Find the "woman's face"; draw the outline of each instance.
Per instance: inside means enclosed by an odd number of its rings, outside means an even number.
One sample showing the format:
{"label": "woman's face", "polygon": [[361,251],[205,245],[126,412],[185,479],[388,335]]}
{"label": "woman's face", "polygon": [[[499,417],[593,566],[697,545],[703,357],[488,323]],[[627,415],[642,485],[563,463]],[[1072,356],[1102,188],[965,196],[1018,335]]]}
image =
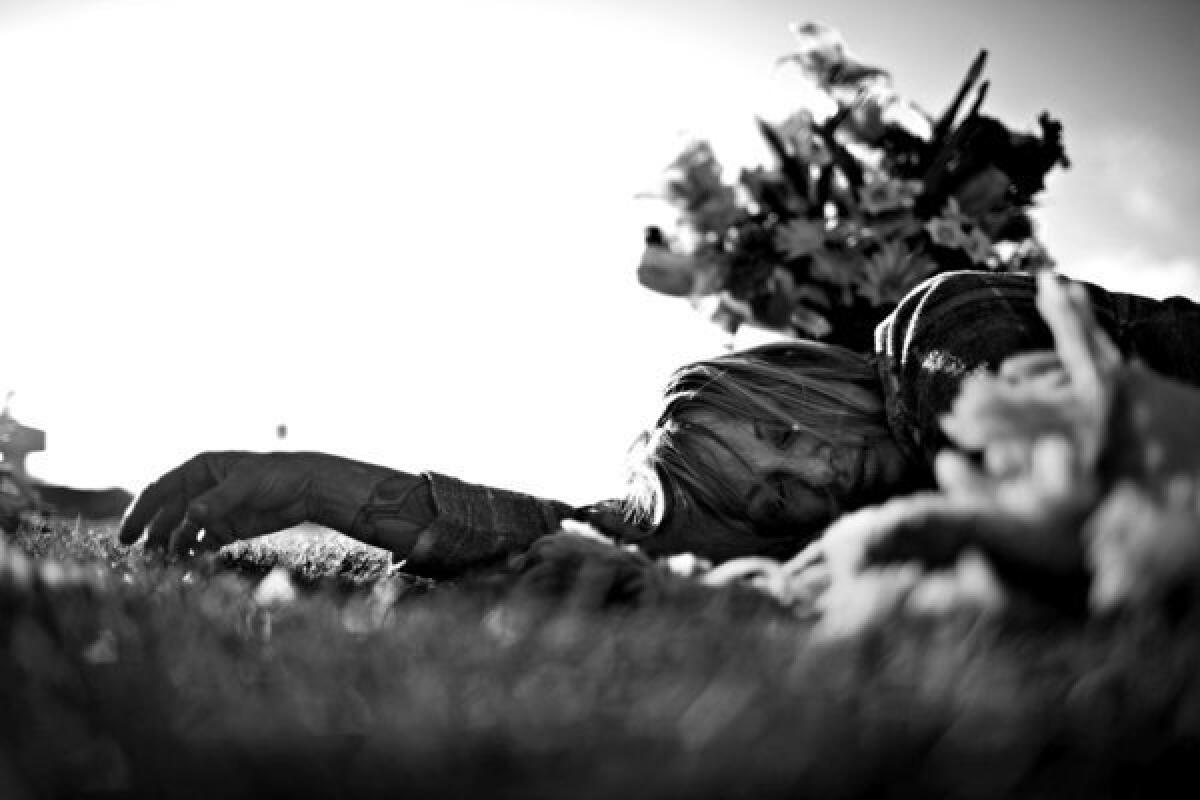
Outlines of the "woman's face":
{"label": "woman's face", "polygon": [[839,448],[781,422],[731,419],[714,414],[697,414],[694,421],[715,433],[722,442],[703,441],[700,457],[708,460],[726,478],[728,486],[745,499],[745,516],[757,529],[771,532],[825,525],[844,512],[884,499],[903,479],[907,463],[895,443],[890,439]]}

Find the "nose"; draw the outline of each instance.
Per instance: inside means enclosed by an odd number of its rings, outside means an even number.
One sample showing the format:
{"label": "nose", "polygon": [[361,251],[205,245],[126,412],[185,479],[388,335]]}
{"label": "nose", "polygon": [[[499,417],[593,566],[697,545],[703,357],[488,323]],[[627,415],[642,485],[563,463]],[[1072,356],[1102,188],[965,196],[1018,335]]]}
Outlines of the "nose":
{"label": "nose", "polygon": [[836,476],[837,484],[843,488],[851,487],[856,477],[860,448],[849,445],[844,445],[836,449],[832,462]]}
{"label": "nose", "polygon": [[813,449],[806,460],[806,479],[814,487],[822,487],[830,485],[836,478],[837,470],[835,466],[835,451],[832,445],[822,442]]}

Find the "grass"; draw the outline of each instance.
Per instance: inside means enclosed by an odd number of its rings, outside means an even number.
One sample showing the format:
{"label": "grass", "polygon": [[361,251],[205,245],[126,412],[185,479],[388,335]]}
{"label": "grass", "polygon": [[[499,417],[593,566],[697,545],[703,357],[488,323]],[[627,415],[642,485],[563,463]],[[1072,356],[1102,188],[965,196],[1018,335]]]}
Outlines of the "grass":
{"label": "grass", "polygon": [[[839,639],[818,637],[809,622],[746,590],[711,590],[678,580],[652,604],[632,595],[606,608],[576,601],[569,586],[529,585],[504,572],[458,585],[435,586],[387,570],[382,555],[340,539],[253,543],[204,562],[167,567],[115,546],[110,529],[54,523],[20,530],[4,558],[0,589],[0,797],[559,797],[927,797],[1192,796],[1200,753],[1200,639],[1193,617],[1109,625],[1046,617],[1020,624],[983,624],[975,617],[906,620]],[[15,548],[37,555],[38,567],[24,576]],[[278,573],[262,576],[279,565],[300,578],[294,593]]]}

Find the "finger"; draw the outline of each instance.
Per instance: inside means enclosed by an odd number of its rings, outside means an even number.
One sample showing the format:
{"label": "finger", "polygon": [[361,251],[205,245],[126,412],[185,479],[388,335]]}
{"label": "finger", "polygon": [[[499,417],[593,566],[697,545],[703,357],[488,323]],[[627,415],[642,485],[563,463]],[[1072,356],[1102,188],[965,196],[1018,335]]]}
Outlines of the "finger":
{"label": "finger", "polygon": [[181,468],[177,468],[165,474],[145,488],[139,496],[123,521],[120,529],[119,540],[122,544],[131,544],[136,541],[159,512],[163,502],[171,493],[171,487],[181,484]]}
{"label": "finger", "polygon": [[161,476],[143,491],[123,522],[119,536],[120,541],[125,544],[133,544],[148,526],[152,526],[161,513],[169,507],[173,517],[170,524],[165,520],[156,534],[155,544],[165,545],[172,527],[179,522],[183,511],[176,512],[175,505],[186,504],[193,494],[211,485],[215,479],[212,472],[210,461],[215,454],[205,453],[197,455]]}
{"label": "finger", "polygon": [[1025,442],[1014,438],[996,439],[988,443],[983,452],[985,469],[988,474],[997,477],[1006,477],[1020,474],[1026,471],[1029,464],[1029,448]]}
{"label": "finger", "polygon": [[211,454],[202,454],[192,458],[160,480],[161,488],[155,488],[159,506],[158,513],[151,522],[147,534],[146,546],[150,549],[164,549],[172,553],[171,535],[184,520],[189,502],[199,493],[211,486],[216,479],[211,468]]}
{"label": "finger", "polygon": [[235,470],[222,481],[190,502],[187,507],[187,517],[204,529],[219,531],[218,535],[234,537],[228,520],[243,509],[259,489],[259,479],[247,477]]}
{"label": "finger", "polygon": [[196,536],[196,541],[206,550],[216,550],[239,539],[231,530],[223,530],[219,528],[213,529],[202,528]]}
{"label": "finger", "polygon": [[197,522],[185,517],[170,531],[166,544],[167,552],[177,555],[186,555],[191,551],[197,549],[197,535],[201,529]]}
{"label": "finger", "polygon": [[185,517],[183,521],[171,532],[167,552],[181,556],[192,556],[198,553],[215,551],[234,541],[237,537],[230,533],[211,530],[200,525],[194,520]]}
{"label": "finger", "polygon": [[1101,329],[1096,320],[1090,297],[1082,284],[1072,282],[1068,287],[1068,293],[1073,306],[1086,331],[1089,351],[1099,367],[1108,372],[1115,368],[1121,359],[1119,351],[1105,332]]}
{"label": "finger", "polygon": [[1031,371],[1021,372],[1020,366],[1006,372],[1001,367],[1001,378],[1015,391],[1021,392],[1023,396],[1047,397],[1052,395],[1069,396],[1072,389],[1069,374],[1058,360],[1052,365],[1036,365]]}
{"label": "finger", "polygon": [[1037,385],[1008,383],[985,373],[977,373],[964,381],[949,413],[940,417],[939,421],[945,433],[961,448],[972,450],[984,448],[989,442],[998,438],[1030,438],[1034,433],[1074,427],[1076,419],[1075,407],[1078,403],[1073,394],[1068,392],[1044,392]]}
{"label": "finger", "polygon": [[1049,435],[1040,438],[1033,444],[1030,455],[1032,483],[1037,492],[1044,497],[1060,497],[1068,495],[1078,482],[1079,467],[1075,450],[1070,441],[1064,436]]}
{"label": "finger", "polygon": [[1057,352],[1049,350],[1017,354],[1008,358],[1000,366],[999,375],[1007,381],[1014,382],[1030,380],[1051,372],[1062,370],[1062,362]]}
{"label": "finger", "polygon": [[1056,348],[1073,383],[1089,396],[1100,394],[1120,359],[1115,347],[1097,324],[1086,291],[1081,284],[1065,283],[1049,272],[1038,274],[1037,306],[1053,334]]}
{"label": "finger", "polygon": [[936,455],[934,462],[934,473],[938,485],[943,491],[953,494],[983,494],[989,491],[991,482],[987,477],[978,471],[964,454],[953,450],[943,450]]}
{"label": "finger", "polygon": [[246,538],[252,534],[242,532],[244,528],[236,524],[233,514],[222,517],[213,516],[206,522],[202,522],[191,517],[196,526],[202,529],[204,533],[205,541],[212,541],[219,547],[242,538]]}
{"label": "finger", "polygon": [[1071,397],[1069,393],[1071,389],[1070,378],[1065,369],[1059,368],[1058,370],[1046,372],[1029,381],[1030,388],[1042,395],[1048,396],[1056,393],[1063,397]]}
{"label": "finger", "polygon": [[149,527],[145,546],[147,550],[164,549],[170,550],[169,542],[172,532],[185,518],[186,504],[186,497],[179,496],[163,505],[152,521]]}

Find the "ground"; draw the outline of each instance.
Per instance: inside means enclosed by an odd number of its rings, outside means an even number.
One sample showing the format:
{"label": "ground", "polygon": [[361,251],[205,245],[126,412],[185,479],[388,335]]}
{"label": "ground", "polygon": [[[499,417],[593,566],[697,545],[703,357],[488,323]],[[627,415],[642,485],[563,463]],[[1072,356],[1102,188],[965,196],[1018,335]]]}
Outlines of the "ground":
{"label": "ground", "polygon": [[1194,615],[1102,622],[1046,614],[999,621],[970,616],[902,620],[842,637],[818,636],[811,621],[749,590],[712,590],[677,579],[651,601],[634,592],[605,607],[575,597],[569,587],[527,586],[506,573],[439,587],[388,570],[384,555],[338,538],[246,545],[220,559],[167,567],[114,544],[111,527],[56,521],[24,528],[4,545],[0,587],[0,797],[349,797],[409,795],[419,797],[794,797],[1192,796],[1200,781],[1200,673],[1194,669],[1200,645]]}

